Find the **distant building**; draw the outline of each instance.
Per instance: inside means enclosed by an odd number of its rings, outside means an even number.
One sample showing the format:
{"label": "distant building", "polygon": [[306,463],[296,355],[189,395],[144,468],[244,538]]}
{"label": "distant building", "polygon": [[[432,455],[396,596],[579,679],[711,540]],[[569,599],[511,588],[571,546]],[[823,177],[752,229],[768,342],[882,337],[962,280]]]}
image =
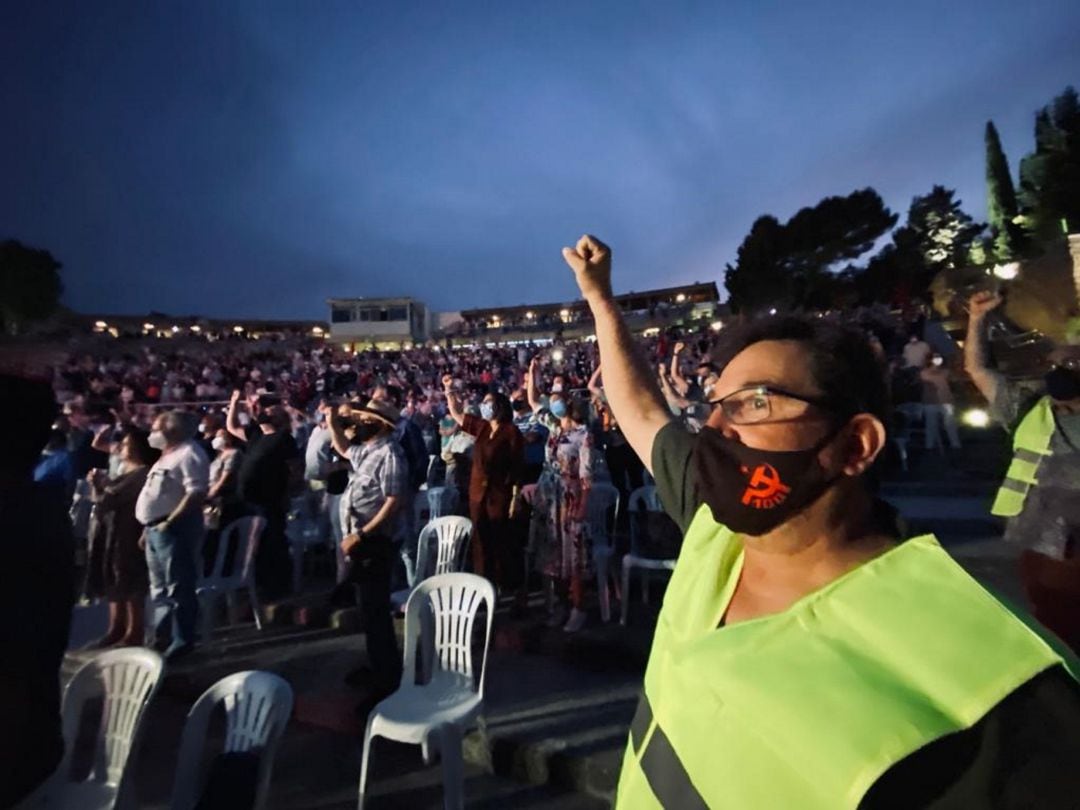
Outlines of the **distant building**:
{"label": "distant building", "polygon": [[359,350],[373,345],[378,348],[397,349],[403,344],[423,343],[431,336],[431,316],[424,303],[409,297],[395,298],[344,298],[330,299],[330,340],[352,350]]}
{"label": "distant building", "polygon": [[[433,337],[456,344],[475,342],[516,342],[520,341],[589,338],[595,329],[590,310],[583,299],[565,302],[465,310],[458,313],[441,313],[438,319],[439,328]],[[708,282],[636,292],[615,296],[632,333],[646,333],[674,326],[700,325],[704,321],[710,324],[720,323],[727,314],[727,308],[719,303],[719,294],[715,282]]]}

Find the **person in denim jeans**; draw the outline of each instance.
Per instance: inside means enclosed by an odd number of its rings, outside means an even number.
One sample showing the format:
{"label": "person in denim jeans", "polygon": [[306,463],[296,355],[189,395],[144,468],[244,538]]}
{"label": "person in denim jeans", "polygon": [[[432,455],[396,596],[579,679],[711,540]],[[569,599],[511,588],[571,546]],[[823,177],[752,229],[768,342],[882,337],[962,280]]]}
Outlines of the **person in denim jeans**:
{"label": "person in denim jeans", "polygon": [[150,580],[150,591],[154,604],[153,624],[156,642],[163,645],[168,635],[165,622],[171,616],[171,641],[165,651],[166,660],[171,660],[190,651],[194,645],[198,610],[195,592],[197,575],[196,558],[203,531],[202,506],[208,489],[209,463],[203,449],[193,440],[194,426],[184,413],[174,411],[161,414],[155,420],[148,442],[163,453],[151,469],[136,504],[136,518],[146,527],[143,538]]}

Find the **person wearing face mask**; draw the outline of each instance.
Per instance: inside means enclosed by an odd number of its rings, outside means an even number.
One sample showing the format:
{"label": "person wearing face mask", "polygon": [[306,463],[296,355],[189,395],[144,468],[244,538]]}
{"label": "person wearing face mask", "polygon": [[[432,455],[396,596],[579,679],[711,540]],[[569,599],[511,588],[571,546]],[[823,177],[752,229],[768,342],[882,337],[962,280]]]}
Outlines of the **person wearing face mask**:
{"label": "person wearing face mask", "polygon": [[[135,505],[135,516],[145,528],[140,542],[144,545],[154,608],[153,624],[157,646],[164,647],[166,658],[170,660],[186,654],[194,648],[198,607],[195,595],[196,571],[196,552],[204,530],[202,510],[208,488],[209,462],[204,452],[194,440],[195,425],[185,412],[168,411],[155,417],[148,441],[150,447],[161,452],[161,456],[150,469]],[[171,633],[166,623],[171,618]]]}
{"label": "person wearing face mask", "polygon": [[[292,562],[285,533],[290,487],[299,482],[302,475],[302,463],[298,447],[290,431],[291,424],[289,414],[279,405],[262,404],[256,415],[254,431],[249,429],[244,453],[236,474],[238,495],[251,511],[266,518],[266,525],[261,536],[255,562],[255,582],[267,601],[275,601],[288,593],[292,583]],[[235,430],[234,406],[230,406],[226,429],[239,439],[246,434],[240,430]]]}
{"label": "person wearing face mask", "polygon": [[514,412],[514,423],[523,436],[524,446],[524,463],[522,485],[535,484],[542,473],[544,463],[546,439],[548,434],[547,429],[537,422],[528,402],[524,389],[518,389],[511,395],[511,405]]}
{"label": "person wearing face mask", "polygon": [[502,393],[487,393],[479,404],[480,416],[465,413],[453,389],[453,377],[446,375],[443,380],[450,415],[464,432],[475,438],[468,492],[469,514],[473,524],[473,534],[470,542],[474,573],[492,580],[502,595],[515,594],[517,610],[523,609],[527,598],[524,588],[522,551],[518,532],[510,523],[512,507],[522,478],[524,459],[524,440],[512,420],[512,410],[509,399]]}
{"label": "person wearing face mask", "polygon": [[[348,422],[331,407],[323,405],[334,450],[349,461],[352,476],[341,501],[342,542],[339,547],[350,562],[348,578],[357,588],[370,668],[353,671],[346,679],[350,685],[365,687],[369,692],[366,704],[372,704],[398,687],[401,668],[391,617],[390,586],[395,554],[396,522],[409,491],[408,465],[400,446],[392,437],[401,414],[388,402],[372,399],[365,405],[359,404],[347,409]],[[351,439],[345,434],[350,422],[355,431]]]}
{"label": "person wearing face mask", "polygon": [[[587,426],[588,414],[587,405],[579,400],[569,404],[562,393],[553,392],[545,406],[540,399],[535,385],[539,372],[535,357],[526,376],[526,391],[537,421],[548,429],[544,471],[540,477],[533,507],[542,509],[547,515],[547,540],[541,562],[542,571],[551,582],[558,597],[548,622],[550,628],[562,625],[565,632],[579,632],[586,620],[584,605],[584,584],[589,577],[592,562],[586,535],[587,502],[593,479],[595,458],[592,435]],[[570,606],[569,619],[564,606],[567,601]]]}
{"label": "person wearing face mask", "polygon": [[628,440],[654,474],[661,501],[685,534],[659,615],[641,699],[630,732],[616,796],[616,808],[672,807],[797,808],[801,810],[908,808],[1072,807],[1080,784],[1080,688],[1069,669],[1076,661],[982,588],[929,535],[900,541],[894,517],[875,499],[869,473],[886,442],[888,395],[882,370],[861,333],[814,317],[765,318],[726,331],[707,425],[694,437],[675,422],[638,352],[611,289],[611,251],[592,236],[562,251],[595,318],[607,396]]}
{"label": "person wearing face mask", "polygon": [[160,452],[151,448],[146,433],[134,429],[127,431],[119,443],[122,465],[117,476],[111,478],[102,470],[93,470],[88,475],[95,507],[95,528],[92,533],[88,561],[86,594],[92,598],[105,597],[109,604],[109,624],[105,635],[92,645],[98,649],[114,646],[137,646],[143,644],[145,599],[149,589],[146,556],[140,545],[143,528],[135,513],[136,503],[145,483],[150,465],[157,461]]}
{"label": "person wearing face mask", "polygon": [[[206,513],[206,534],[204,542],[202,563],[206,572],[212,571],[215,562],[221,531],[234,521],[247,514],[247,509],[239,497],[237,483],[239,470],[243,457],[240,440],[226,429],[220,427],[211,440],[211,449],[215,454],[209,468],[209,488],[206,501],[209,508]],[[225,572],[232,570],[227,560]]]}
{"label": "person wearing face mask", "polygon": [[1001,295],[986,291],[974,294],[969,302],[969,323],[965,351],[965,368],[980,391],[987,399],[997,421],[1013,433],[1013,457],[990,510],[993,514],[1007,519],[1004,539],[1021,547],[1020,569],[1025,590],[1036,617],[1076,649],[1080,651],[1080,346],[1063,345],[1052,350],[1041,390],[1030,396],[991,367],[985,334],[987,315],[1001,304]]}
{"label": "person wearing face mask", "polygon": [[[593,403],[599,415],[606,464],[613,484],[619,490],[621,503],[628,504],[630,495],[644,484],[644,466],[624,437],[607,400],[601,381],[602,367],[598,364],[588,382],[588,388],[593,398]],[[620,528],[627,532],[629,525],[629,509],[621,509],[619,517]]]}
{"label": "person wearing face mask", "polygon": [[920,370],[919,374],[922,387],[922,408],[925,425],[925,449],[932,450],[942,445],[942,427],[952,450],[959,450],[961,446],[955,414],[955,407],[951,384],[951,373],[944,363],[944,358],[935,352],[930,358],[926,366]]}

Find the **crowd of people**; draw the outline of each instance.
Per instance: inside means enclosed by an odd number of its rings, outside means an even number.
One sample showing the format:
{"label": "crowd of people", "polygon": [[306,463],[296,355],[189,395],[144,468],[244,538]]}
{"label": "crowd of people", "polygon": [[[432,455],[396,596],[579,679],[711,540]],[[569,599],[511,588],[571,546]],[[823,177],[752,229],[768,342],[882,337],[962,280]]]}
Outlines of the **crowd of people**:
{"label": "crowd of people", "polygon": [[[555,592],[550,623],[576,632],[586,622],[584,592],[592,572],[586,504],[590,487],[597,478],[614,483],[623,501],[647,481],[644,466],[627,441],[607,401],[595,341],[453,348],[433,344],[394,352],[347,353],[322,341],[301,339],[267,346],[239,344],[173,349],[160,340],[117,354],[77,353],[52,368],[54,393],[62,408],[34,472],[35,480],[71,498],[76,537],[89,541],[84,597],[109,599],[112,618],[101,646],[131,643],[143,633],[142,599],[151,588],[163,604],[174,605],[172,654],[183,654],[194,644],[194,583],[202,571],[176,563],[175,549],[201,545],[204,572],[214,563],[220,531],[241,516],[259,515],[266,521],[255,563],[260,595],[271,601],[286,596],[292,581],[286,517],[298,499],[337,551],[338,581],[347,581],[350,561],[343,546],[355,517],[360,462],[345,450],[364,441],[354,417],[374,402],[384,409],[376,417],[393,421],[390,442],[401,454],[400,477],[385,493],[397,501],[382,527],[394,553],[388,570],[394,587],[412,583],[416,578],[417,536],[412,504],[421,487],[447,486],[459,494],[460,512],[473,520],[472,569],[488,576],[523,609],[527,578],[541,575]],[[854,318],[892,370],[894,398],[906,399],[925,423],[927,448],[940,444],[937,425],[943,425],[951,447],[958,447],[950,370],[940,352],[922,339],[919,323],[871,309]],[[707,327],[636,338],[672,414],[694,433],[706,423],[719,370],[710,359],[723,333]],[[334,419],[348,430],[343,446],[334,441]],[[167,636],[161,615],[152,624],[159,640]]]}
{"label": "crowd of people", "polygon": [[[323,341],[299,339],[270,346],[238,343],[176,348],[161,340],[125,345],[123,353],[76,352],[49,368],[51,395],[60,408],[49,419],[30,472],[37,489],[70,515],[76,539],[86,543],[81,596],[109,602],[109,624],[95,648],[152,643],[171,660],[189,654],[198,642],[196,582],[212,568],[225,526],[253,514],[265,521],[255,561],[255,582],[262,600],[281,600],[292,588],[289,515],[302,515],[335,550],[337,582],[331,601],[357,604],[366,630],[368,665],[349,674],[375,700],[395,689],[402,669],[391,622],[391,593],[426,576],[419,553],[416,501],[424,488],[440,487],[472,525],[470,569],[492,581],[517,615],[527,610],[528,585],[541,580],[549,591],[547,624],[573,634],[588,623],[587,592],[594,579],[590,493],[597,482],[612,483],[626,505],[631,492],[654,480],[679,530],[688,531],[700,501],[682,503],[677,483],[689,468],[685,462],[642,452],[626,390],[610,392],[607,378],[626,379],[626,367],[609,368],[599,340],[451,348],[433,344],[392,352],[347,353]],[[784,340],[785,328],[809,344],[837,328],[861,336],[878,366],[889,369],[873,418],[888,421],[889,403],[924,426],[927,449],[959,448],[955,408],[959,356],[923,329],[923,319],[870,311],[803,318],[796,327],[783,317],[743,323],[734,332],[760,331],[763,341]],[[754,410],[801,402],[816,407],[817,399],[758,388],[733,397],[724,383],[727,330],[672,328],[654,336],[630,338],[663,419],[725,452],[711,427],[720,411],[726,420],[756,419]],[[968,349],[967,369],[1005,422],[1023,409]],[[1071,538],[1054,536],[1051,559],[1066,559]],[[733,601],[728,616],[734,622],[757,609]],[[698,469],[704,480],[724,480],[730,469]],[[1029,579],[1039,588],[1042,558],[1031,558]],[[1044,621],[1065,609],[1059,602],[1043,600]],[[758,532],[761,513],[746,518],[745,532]],[[674,457],[687,448],[677,442],[664,452]],[[616,542],[625,544],[626,508]],[[876,445],[865,452],[884,456],[888,447]],[[154,611],[143,616],[148,594]]]}

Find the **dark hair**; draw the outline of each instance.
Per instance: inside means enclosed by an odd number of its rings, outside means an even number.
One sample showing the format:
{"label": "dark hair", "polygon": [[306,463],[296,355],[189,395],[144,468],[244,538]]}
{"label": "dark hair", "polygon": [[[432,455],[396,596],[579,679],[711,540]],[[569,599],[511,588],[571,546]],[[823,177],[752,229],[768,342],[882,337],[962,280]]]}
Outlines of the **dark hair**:
{"label": "dark hair", "polygon": [[513,422],[513,407],[508,397],[502,393],[496,392],[491,394],[493,407],[493,419],[498,422],[504,424]]}
{"label": "dark hair", "polygon": [[233,449],[241,446],[242,442],[237,436],[227,429],[223,429],[219,428],[219,430],[223,430],[224,435],[223,439],[226,448]]}
{"label": "dark hair", "polygon": [[589,410],[587,401],[579,399],[571,399],[567,401],[567,416],[574,422],[580,425],[587,425],[589,418]]}
{"label": "dark hair", "polygon": [[809,370],[827,405],[839,417],[845,419],[858,413],[869,413],[876,417],[888,428],[890,421],[890,399],[884,370],[871,348],[866,336],[861,330],[813,317],[789,316],[761,318],[724,331],[723,340],[711,359],[722,368],[741,351],[758,342],[787,340],[802,343],[810,357]]}
{"label": "dark hair", "polygon": [[394,406],[396,408],[401,409],[403,398],[403,392],[401,388],[395,385],[388,384],[384,386],[386,391],[387,397]]}
{"label": "dark hair", "polygon": [[156,462],[160,456],[160,452],[149,445],[148,438],[149,434],[145,431],[135,428],[128,430],[125,437],[128,441],[131,454],[138,458],[144,465],[149,466]]}

